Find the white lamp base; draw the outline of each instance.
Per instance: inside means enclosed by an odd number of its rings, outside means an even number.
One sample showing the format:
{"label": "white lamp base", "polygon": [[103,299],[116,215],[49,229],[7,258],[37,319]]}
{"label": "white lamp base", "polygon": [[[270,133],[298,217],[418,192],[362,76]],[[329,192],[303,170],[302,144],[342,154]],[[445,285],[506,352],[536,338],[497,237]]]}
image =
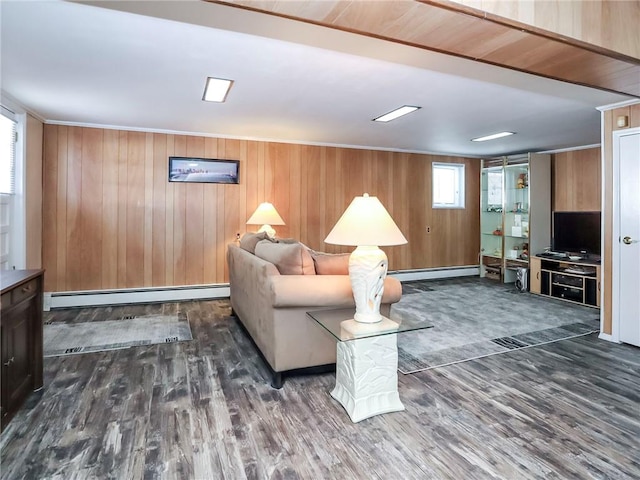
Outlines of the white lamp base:
{"label": "white lamp base", "polygon": [[265,232],[270,238],[274,238],[276,234],[276,232],[271,225],[265,224],[258,230],[258,233],[263,232]]}
{"label": "white lamp base", "polygon": [[368,323],[375,323],[381,321],[380,308],[384,287],[384,279],[387,273],[388,263],[386,254],[376,246],[358,246],[352,253],[349,259],[349,274],[356,307],[354,318],[357,322]]}

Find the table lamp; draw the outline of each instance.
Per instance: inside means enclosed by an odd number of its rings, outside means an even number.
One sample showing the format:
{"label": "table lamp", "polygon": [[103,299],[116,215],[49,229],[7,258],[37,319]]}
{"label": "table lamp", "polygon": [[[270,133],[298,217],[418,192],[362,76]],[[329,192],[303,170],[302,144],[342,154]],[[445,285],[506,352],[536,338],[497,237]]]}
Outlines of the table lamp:
{"label": "table lamp", "polygon": [[268,202],[262,202],[257,208],[245,224],[250,225],[263,225],[257,232],[266,232],[269,237],[273,238],[276,232],[271,225],[285,225],[285,223],[272,204]]}
{"label": "table lamp", "polygon": [[354,320],[364,323],[375,323],[381,321],[380,306],[384,288],[384,279],[387,272],[388,264],[387,255],[378,247],[405,244],[407,241],[385,208],[377,197],[371,197],[366,193],[362,196],[355,197],[326,238],[324,242],[332,244],[356,246],[349,259],[349,274],[356,307]]}

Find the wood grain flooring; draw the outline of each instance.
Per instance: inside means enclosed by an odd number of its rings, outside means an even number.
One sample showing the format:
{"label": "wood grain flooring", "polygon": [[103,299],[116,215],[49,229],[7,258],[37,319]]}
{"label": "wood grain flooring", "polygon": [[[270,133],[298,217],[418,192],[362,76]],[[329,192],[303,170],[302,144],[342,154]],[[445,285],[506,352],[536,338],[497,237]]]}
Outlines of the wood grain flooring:
{"label": "wood grain flooring", "polygon": [[228,300],[53,311],[47,314],[47,321],[78,322],[107,320],[125,315],[188,313],[194,341],[45,359],[45,388],[32,396],[0,437],[2,479],[526,479],[628,479],[640,477],[640,349],[604,342],[593,335],[410,375],[399,375],[399,392],[407,411],[377,416],[353,425],[340,405],[329,396],[335,375],[326,374],[288,378],[281,391],[269,387],[269,373],[230,311]]}

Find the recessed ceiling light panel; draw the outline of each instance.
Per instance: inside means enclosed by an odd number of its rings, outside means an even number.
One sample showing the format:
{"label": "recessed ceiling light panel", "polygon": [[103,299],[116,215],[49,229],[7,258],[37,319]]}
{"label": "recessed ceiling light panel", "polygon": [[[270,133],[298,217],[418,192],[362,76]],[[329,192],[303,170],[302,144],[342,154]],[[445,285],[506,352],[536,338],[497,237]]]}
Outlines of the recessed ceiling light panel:
{"label": "recessed ceiling light panel", "polygon": [[515,134],[515,132],[500,132],[498,133],[489,135],[472,139],[471,140],[471,141],[478,142],[486,141],[504,137],[509,136]]}
{"label": "recessed ceiling light panel", "polygon": [[421,108],[417,106],[411,106],[405,105],[381,116],[373,119],[373,121],[380,122],[388,122],[397,118],[413,112]]}
{"label": "recessed ceiling light panel", "polygon": [[226,97],[231,86],[233,82],[232,80],[222,79],[212,77],[208,77],[207,80],[203,97],[204,101],[216,102],[220,103],[225,101]]}

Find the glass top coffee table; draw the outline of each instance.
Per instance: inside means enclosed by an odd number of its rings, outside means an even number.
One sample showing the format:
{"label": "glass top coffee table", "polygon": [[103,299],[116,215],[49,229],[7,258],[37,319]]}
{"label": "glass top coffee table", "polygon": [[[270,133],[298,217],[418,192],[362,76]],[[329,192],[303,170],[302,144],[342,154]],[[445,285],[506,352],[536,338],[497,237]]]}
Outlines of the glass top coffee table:
{"label": "glass top coffee table", "polygon": [[397,386],[398,381],[397,372],[398,361],[397,344],[397,334],[431,328],[427,322],[410,319],[391,319],[384,317],[380,323],[361,323],[353,320],[355,308],[310,311],[306,314],[337,340],[336,377],[336,385],[330,395],[341,403],[354,423],[375,415],[404,410],[404,407],[400,401]]}

